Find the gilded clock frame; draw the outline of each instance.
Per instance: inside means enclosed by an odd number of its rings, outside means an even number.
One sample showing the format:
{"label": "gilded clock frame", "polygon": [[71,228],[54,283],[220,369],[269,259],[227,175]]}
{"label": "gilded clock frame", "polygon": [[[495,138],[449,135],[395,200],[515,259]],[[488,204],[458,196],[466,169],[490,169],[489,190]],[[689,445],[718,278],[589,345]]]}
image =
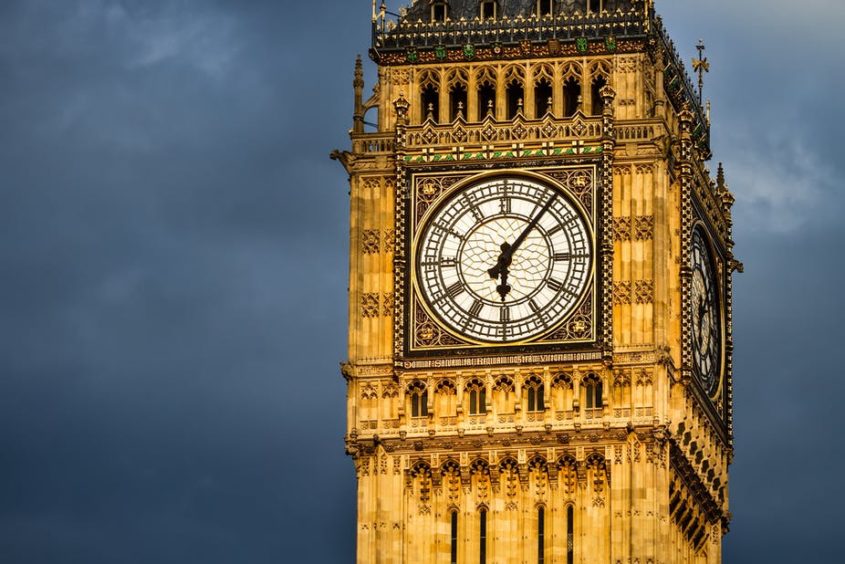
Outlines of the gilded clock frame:
{"label": "gilded clock frame", "polygon": [[[418,358],[428,356],[461,356],[510,352],[573,351],[577,350],[594,351],[601,346],[602,328],[601,304],[606,297],[602,280],[611,273],[605,272],[599,255],[604,242],[603,216],[604,210],[602,160],[581,160],[577,163],[558,163],[516,168],[506,167],[492,169],[440,170],[426,167],[408,171],[406,211],[406,229],[403,239],[408,267],[395,270],[395,284],[404,288],[406,323],[401,324],[402,353],[405,358]],[[589,230],[591,251],[589,281],[573,307],[564,319],[538,336],[514,342],[498,344],[475,340],[459,334],[440,321],[421,295],[416,266],[418,242],[431,215],[460,190],[486,179],[503,176],[528,178],[550,186],[564,194],[583,218]],[[554,175],[573,177],[579,173],[589,174],[588,190],[578,193]],[[424,181],[432,181],[444,187],[436,194],[422,195]],[[419,339],[420,333],[433,329],[439,338]],[[586,322],[589,328],[578,331],[577,322]]]}

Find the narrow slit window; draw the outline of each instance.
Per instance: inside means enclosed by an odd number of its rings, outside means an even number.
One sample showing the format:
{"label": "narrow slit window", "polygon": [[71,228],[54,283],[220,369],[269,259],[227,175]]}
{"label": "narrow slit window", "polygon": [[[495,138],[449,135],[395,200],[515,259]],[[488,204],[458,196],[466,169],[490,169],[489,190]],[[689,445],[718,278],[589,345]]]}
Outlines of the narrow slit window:
{"label": "narrow slit window", "polygon": [[486,564],[487,542],[487,511],[483,509],[480,513],[479,531],[480,529],[479,546],[479,560],[480,564]]}
{"label": "narrow slit window", "polygon": [[540,507],[538,510],[538,521],[537,538],[538,560],[538,564],[544,564],[545,560],[545,513],[544,508]]}
{"label": "narrow slit window", "polygon": [[431,10],[432,16],[431,14],[432,21],[437,22],[445,22],[447,18],[448,14],[448,8],[446,2],[441,0],[438,0],[432,4]]}
{"label": "narrow slit window", "polygon": [[424,417],[428,416],[428,408],[427,404],[428,400],[428,395],[427,390],[422,383],[417,383],[410,388],[409,392],[411,404],[411,417]]}
{"label": "narrow slit window", "polygon": [[602,8],[601,4],[601,0],[588,0],[588,12],[596,13],[600,13]]}
{"label": "narrow slit window", "polygon": [[497,15],[497,8],[495,0],[485,0],[480,3],[480,20],[488,20],[495,19]]}
{"label": "narrow slit window", "polygon": [[450,537],[451,551],[451,555],[450,564],[457,564],[458,540],[458,515],[457,511],[451,511],[451,532]]}
{"label": "narrow slit window", "polygon": [[567,564],[574,564],[574,510],[572,505],[567,508],[567,542],[566,546]]}
{"label": "narrow slit window", "polygon": [[537,13],[539,17],[544,17],[553,15],[553,0],[538,0],[537,5]]}

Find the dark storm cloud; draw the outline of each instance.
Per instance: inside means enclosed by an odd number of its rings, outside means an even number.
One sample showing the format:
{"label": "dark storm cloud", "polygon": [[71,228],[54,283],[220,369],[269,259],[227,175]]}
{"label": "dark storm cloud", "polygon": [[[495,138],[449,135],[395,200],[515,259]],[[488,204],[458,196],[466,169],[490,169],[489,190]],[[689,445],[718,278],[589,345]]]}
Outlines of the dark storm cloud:
{"label": "dark storm cloud", "polygon": [[[344,358],[347,227],[345,173],[326,158],[330,149],[348,147],[353,54],[367,50],[370,2],[258,2],[32,0],[0,4],[0,495],[0,561],[19,563],[349,562],[354,546],[354,474],[342,451],[345,388],[336,364]],[[701,17],[699,1],[660,6],[679,45],[691,47],[700,34],[707,38],[714,67],[706,87],[714,102],[714,144],[736,194],[737,250],[749,270],[737,280],[737,454],[731,492],[736,518],[727,545],[728,561],[794,562],[800,553],[816,562],[833,561],[833,510],[843,494],[830,475],[842,455],[829,447],[836,394],[842,391],[832,353],[842,336],[839,292],[843,162],[835,138],[844,112],[826,96],[842,89],[842,67],[834,47],[843,11],[830,0],[812,0],[800,15],[786,3],[717,2]],[[800,518],[806,510],[831,520]]]}

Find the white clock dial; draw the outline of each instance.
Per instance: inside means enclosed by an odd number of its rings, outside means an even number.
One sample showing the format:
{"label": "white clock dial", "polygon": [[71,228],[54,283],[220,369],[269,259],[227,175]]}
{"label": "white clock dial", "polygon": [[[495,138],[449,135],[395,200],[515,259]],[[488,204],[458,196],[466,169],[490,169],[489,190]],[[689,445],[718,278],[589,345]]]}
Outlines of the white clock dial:
{"label": "white clock dial", "polygon": [[562,192],[535,180],[517,177],[498,177],[472,185],[457,192],[429,216],[417,244],[417,276],[421,292],[431,310],[454,332],[478,341],[493,343],[508,343],[530,339],[549,331],[565,319],[579,302],[592,275],[591,233],[584,218]]}

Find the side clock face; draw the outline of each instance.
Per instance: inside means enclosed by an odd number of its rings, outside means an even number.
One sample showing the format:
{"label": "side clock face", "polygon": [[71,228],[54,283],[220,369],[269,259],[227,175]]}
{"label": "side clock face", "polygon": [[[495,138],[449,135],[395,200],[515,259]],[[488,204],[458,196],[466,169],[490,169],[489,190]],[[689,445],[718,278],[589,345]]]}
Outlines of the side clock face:
{"label": "side clock face", "polygon": [[722,335],[718,285],[713,263],[700,230],[696,230],[693,235],[692,250],[693,269],[691,298],[692,302],[692,325],[691,330],[694,367],[700,381],[707,393],[712,396],[718,388],[721,367]]}
{"label": "side clock face", "polygon": [[562,192],[532,179],[517,177],[497,177],[462,188],[428,216],[417,243],[417,277],[421,293],[432,312],[456,334],[481,343],[502,344],[524,341],[546,333],[566,319],[580,301],[592,274],[591,234],[584,218]]}

